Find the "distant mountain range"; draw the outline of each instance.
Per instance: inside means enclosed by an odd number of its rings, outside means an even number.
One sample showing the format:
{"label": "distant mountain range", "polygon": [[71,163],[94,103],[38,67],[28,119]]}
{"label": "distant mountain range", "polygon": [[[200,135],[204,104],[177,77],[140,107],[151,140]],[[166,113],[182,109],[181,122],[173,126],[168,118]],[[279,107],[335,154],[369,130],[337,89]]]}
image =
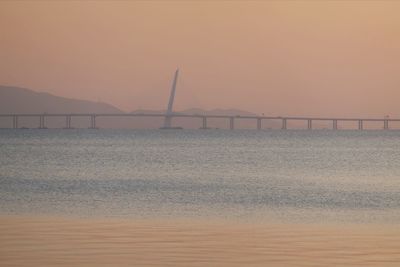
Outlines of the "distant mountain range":
{"label": "distant mountain range", "polygon": [[36,92],[25,88],[5,86],[0,86],[0,114],[11,113],[101,113],[119,113],[124,112],[119,109],[111,105],[106,103],[82,100],[68,98],[57,96],[47,93]]}
{"label": "distant mountain range", "polygon": [[[32,90],[24,88],[11,86],[0,86],[0,114],[32,114],[55,113],[112,113],[117,114],[126,112],[112,105],[102,102],[74,99],[52,95],[48,93],[36,92]],[[99,128],[160,128],[163,124],[163,118],[135,117],[116,117],[112,118],[104,117],[99,117],[96,121]],[[253,116],[258,115],[250,112],[237,109],[220,109],[204,110],[197,107],[174,112],[177,113],[203,115]],[[201,119],[191,118],[173,118],[173,126],[179,126],[185,128],[199,128],[203,125]],[[46,127],[51,128],[62,128],[66,126],[65,117],[46,117]],[[33,117],[19,117],[19,127],[36,128],[39,126],[39,118]],[[215,118],[208,118],[207,125],[210,128],[229,128],[229,122],[227,119]],[[245,128],[256,129],[256,120],[235,118],[235,128]],[[74,117],[72,121],[72,127],[81,128],[87,128],[90,124],[90,119],[87,117]],[[262,128],[269,128],[280,129],[282,121],[278,120],[263,120]],[[8,117],[0,117],[0,128],[9,128],[13,126],[12,118]],[[291,121],[289,128],[306,128],[306,121]],[[165,110],[153,110],[137,109],[130,113],[165,113]],[[332,128],[331,124],[327,123],[315,122],[312,127],[321,128]]]}
{"label": "distant mountain range", "polygon": [[[173,113],[180,114],[201,115],[221,115],[232,116],[236,115],[245,116],[256,116],[256,114],[254,113],[249,112],[237,109],[218,109],[206,110],[199,108],[189,108],[191,109],[186,109],[181,111],[177,111]],[[139,109],[131,112],[131,113],[136,114],[146,113],[155,114],[165,113],[167,111],[165,110],[151,110]]]}
{"label": "distant mountain range", "polygon": [[[0,86],[0,114],[4,114],[57,113],[125,113],[116,107],[106,103],[68,98],[57,96],[47,93],[36,92],[32,90],[24,88],[8,86]],[[163,118],[99,118],[97,125],[103,128],[159,128],[162,124]],[[249,112],[236,109],[221,109],[205,110],[198,108],[192,108],[176,112],[176,113],[210,115],[238,115],[243,116],[256,114]],[[199,128],[201,122],[195,119],[185,118],[174,118],[174,124],[187,128]],[[46,126],[50,128],[55,127],[63,127],[66,119],[61,117],[59,118],[46,118]],[[209,126],[213,128],[226,128],[228,123],[226,120],[218,119],[209,119]],[[20,126],[37,128],[37,123],[34,118],[20,118]],[[74,118],[72,125],[75,127],[88,127],[88,118]],[[151,110],[137,109],[130,113],[165,113],[165,110]],[[10,127],[11,123],[8,119],[2,118],[0,121],[0,127]],[[253,127],[254,122],[243,121],[237,126]]]}

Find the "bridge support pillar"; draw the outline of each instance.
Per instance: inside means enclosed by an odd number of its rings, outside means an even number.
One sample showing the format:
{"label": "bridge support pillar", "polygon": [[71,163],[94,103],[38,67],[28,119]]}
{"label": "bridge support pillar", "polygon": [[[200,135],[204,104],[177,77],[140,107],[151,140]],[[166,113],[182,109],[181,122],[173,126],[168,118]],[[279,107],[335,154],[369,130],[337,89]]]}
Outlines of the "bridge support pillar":
{"label": "bridge support pillar", "polygon": [[44,129],[45,127],[45,117],[46,116],[42,115],[40,116],[39,117],[39,129]]}
{"label": "bridge support pillar", "polygon": [[230,117],[230,129],[233,130],[234,128],[234,117]]}
{"label": "bridge support pillar", "polygon": [[358,123],[358,128],[359,130],[363,130],[363,120],[359,120]]}
{"label": "bridge support pillar", "polygon": [[337,120],[333,120],[333,129],[336,130],[338,129],[337,124]]}
{"label": "bridge support pillar", "polygon": [[71,117],[72,116],[68,115],[66,117],[66,127],[64,128],[68,129],[71,129]]}
{"label": "bridge support pillar", "polygon": [[310,119],[308,119],[308,130],[311,130],[312,128],[312,120]]}
{"label": "bridge support pillar", "polygon": [[389,129],[389,121],[388,120],[384,120],[384,129],[387,130]]}
{"label": "bridge support pillar", "polygon": [[261,118],[257,118],[257,129],[260,130],[261,130],[262,126],[262,119]]}
{"label": "bridge support pillar", "polygon": [[202,129],[207,129],[207,117],[202,117]]}
{"label": "bridge support pillar", "polygon": [[90,129],[96,129],[96,115],[91,115],[90,119],[91,117],[91,124]]}
{"label": "bridge support pillar", "polygon": [[15,115],[13,117],[13,128],[16,129],[18,128],[18,117],[19,116]]}
{"label": "bridge support pillar", "polygon": [[288,119],[284,118],[282,120],[282,129],[285,130],[287,129],[287,120]]}

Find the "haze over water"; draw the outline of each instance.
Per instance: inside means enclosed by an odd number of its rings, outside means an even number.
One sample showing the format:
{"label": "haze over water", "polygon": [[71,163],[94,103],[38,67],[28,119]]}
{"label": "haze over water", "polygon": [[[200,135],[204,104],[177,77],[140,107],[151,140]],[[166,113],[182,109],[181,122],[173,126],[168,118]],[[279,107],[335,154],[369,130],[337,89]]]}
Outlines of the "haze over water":
{"label": "haze over water", "polygon": [[107,217],[172,219],[181,218],[234,220],[251,222],[354,223],[400,223],[400,160],[400,131],[390,131],[270,130],[266,131],[246,130],[183,130],[179,131],[141,130],[90,130],[86,129],[64,130],[8,130],[0,130],[0,212],[4,214],[37,214],[82,217]]}
{"label": "haze over water", "polygon": [[127,112],[138,109],[162,110],[166,107],[173,72],[178,66],[181,70],[174,110],[198,107],[203,109],[236,108],[260,114],[279,116],[364,117],[399,117],[400,49],[400,1],[106,1],[0,1],[0,85],[13,85],[67,97],[107,102]]}

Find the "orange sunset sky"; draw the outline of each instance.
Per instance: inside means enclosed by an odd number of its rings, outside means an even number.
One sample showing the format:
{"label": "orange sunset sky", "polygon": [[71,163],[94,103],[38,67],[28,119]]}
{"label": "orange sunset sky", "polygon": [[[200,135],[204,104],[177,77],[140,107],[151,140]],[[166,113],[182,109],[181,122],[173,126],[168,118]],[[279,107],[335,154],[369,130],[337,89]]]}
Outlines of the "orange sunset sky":
{"label": "orange sunset sky", "polygon": [[62,96],[107,102],[127,111],[138,109],[165,109],[174,72],[178,65],[182,73],[178,83],[175,110],[196,107],[208,109],[217,108],[237,108],[267,115],[330,116],[347,116],[400,117],[400,1],[205,1],[128,1],[124,2],[86,1],[0,1],[0,84],[25,87]]}

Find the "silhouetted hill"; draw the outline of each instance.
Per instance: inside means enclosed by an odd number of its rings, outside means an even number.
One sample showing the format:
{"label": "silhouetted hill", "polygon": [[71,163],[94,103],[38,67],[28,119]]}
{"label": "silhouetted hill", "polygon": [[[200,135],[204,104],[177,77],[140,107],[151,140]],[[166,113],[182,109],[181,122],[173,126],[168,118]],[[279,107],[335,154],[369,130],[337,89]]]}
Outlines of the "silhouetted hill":
{"label": "silhouetted hill", "polygon": [[[191,109],[187,109],[180,111],[176,111],[173,113],[181,114],[202,115],[222,115],[233,116],[237,115],[242,116],[257,116],[257,114],[237,109],[218,109],[206,110],[199,108],[189,108]],[[151,110],[139,109],[131,112],[132,113],[137,114],[146,113],[155,114],[164,113],[167,111],[165,110]]]}
{"label": "silhouetted hill", "polygon": [[6,86],[0,86],[0,114],[11,113],[121,113],[121,110],[111,105],[105,103],[60,97],[46,93],[36,92],[25,88]]}
{"label": "silhouetted hill", "polygon": [[[34,113],[38,114],[45,113],[124,113],[119,109],[106,103],[66,98],[53,95],[46,93],[42,93],[23,88],[7,86],[0,86],[0,114],[25,114]],[[134,117],[100,117],[96,120],[98,128],[160,128],[163,124],[164,118]],[[221,109],[205,110],[198,108],[193,108],[180,111],[176,111],[176,113],[208,115],[227,115],[237,116],[257,115],[250,112],[234,109]],[[188,128],[198,128],[202,126],[202,121],[195,118],[173,118],[173,125]],[[65,117],[46,117],[46,127],[53,128],[61,128],[65,127]],[[19,127],[38,128],[38,118],[34,117],[22,117],[19,118]],[[229,128],[229,120],[225,119],[209,118],[207,122],[209,128]],[[90,117],[72,117],[72,127],[81,128],[87,128],[90,124]],[[254,128],[256,120],[248,120],[235,118],[235,128]],[[0,120],[0,127],[12,127],[12,118],[3,116]],[[165,113],[165,110],[149,110],[139,109],[131,113]]]}
{"label": "silhouetted hill", "polygon": [[142,109],[138,109],[133,111],[130,113],[137,114],[144,114],[142,113],[151,114],[157,114],[164,113],[167,111],[165,110],[154,110]]}
{"label": "silhouetted hill", "polygon": [[257,116],[257,114],[246,111],[235,109],[219,109],[205,110],[198,108],[193,108],[191,109],[187,109],[180,112],[178,113],[192,114],[211,115],[223,115],[232,116],[236,115],[245,116]]}

